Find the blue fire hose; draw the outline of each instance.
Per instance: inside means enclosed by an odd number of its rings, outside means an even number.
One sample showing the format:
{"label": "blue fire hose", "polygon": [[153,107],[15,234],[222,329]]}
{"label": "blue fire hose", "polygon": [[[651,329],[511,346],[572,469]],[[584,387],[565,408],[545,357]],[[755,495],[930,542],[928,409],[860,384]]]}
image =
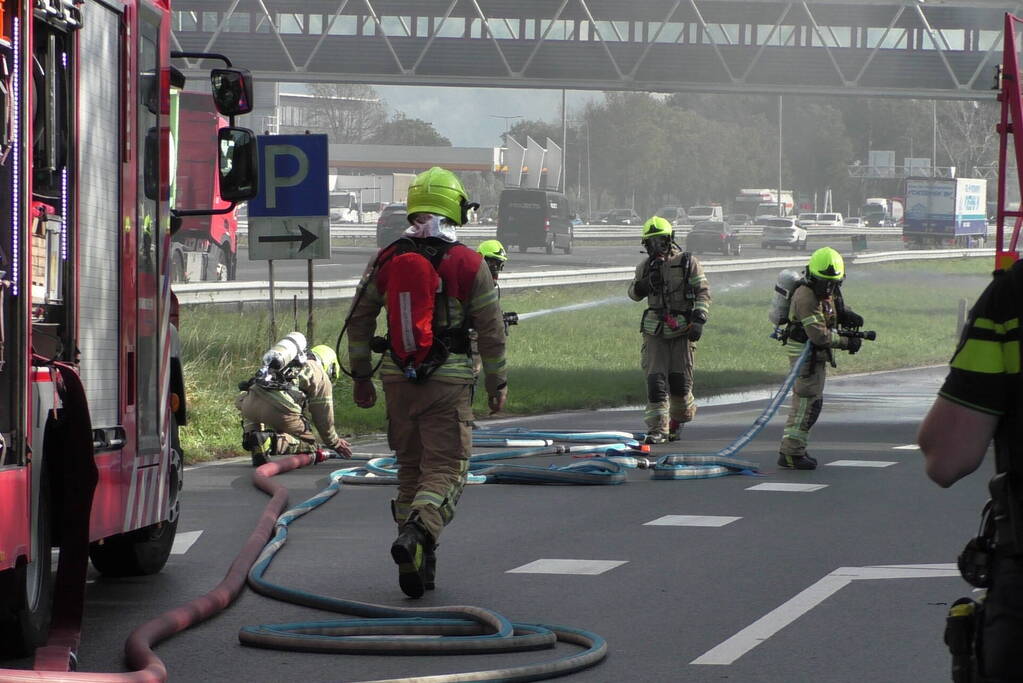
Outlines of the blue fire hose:
{"label": "blue fire hose", "polygon": [[340,470],[332,473],[330,484],[316,495],[282,514],[277,520],[273,537],[249,570],[248,581],[253,590],[274,599],[362,618],[315,622],[301,622],[245,627],[238,634],[243,645],[283,650],[356,654],[476,654],[524,651],[555,647],[558,642],[579,646],[583,650],[540,663],[498,669],[374,681],[380,683],[414,682],[445,683],[476,681],[512,682],[540,680],[576,672],[599,663],[607,655],[607,643],[601,636],[581,629],[558,625],[515,623],[492,610],[469,606],[449,606],[433,608],[402,608],[317,595],[270,582],[264,576],[274,557],[285,545],[290,524],[336,495],[343,484]]}

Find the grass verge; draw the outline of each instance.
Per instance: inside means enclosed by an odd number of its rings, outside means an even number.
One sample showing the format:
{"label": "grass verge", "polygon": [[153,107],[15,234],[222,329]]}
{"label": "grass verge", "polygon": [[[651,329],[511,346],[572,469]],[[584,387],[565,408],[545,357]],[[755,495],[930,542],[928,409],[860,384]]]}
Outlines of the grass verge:
{"label": "grass verge", "polygon": [[[639,367],[639,317],[645,305],[626,300],[624,283],[508,291],[501,297],[504,310],[517,312],[525,319],[511,330],[508,346],[509,386],[508,414],[528,414],[567,409],[587,409],[645,403],[645,382]],[[975,298],[989,280],[990,264],[987,259],[952,260],[855,267],[843,288],[848,305],[866,318],[866,328],[877,330],[878,341],[865,343],[857,356],[837,352],[838,374],[902,368],[947,362],[953,349],[961,298]],[[196,306],[181,311],[181,333],[190,423],[180,432],[188,463],[241,454],[239,417],[234,405],[238,382],[251,376],[269,343],[269,313],[216,312]],[[713,302],[710,319],[697,349],[695,387],[696,397],[779,383],[787,371],[787,358],[777,342],[768,338],[767,312],[776,273],[712,275]],[[334,390],[338,432],[357,435],[382,432],[386,428],[381,389],[377,406],[365,411],[351,404],[351,381],[343,377]],[[316,308],[316,343],[333,344],[347,311],[347,302]],[[289,318],[278,313],[278,335],[286,334]],[[476,414],[485,415],[485,396],[477,392]],[[579,310],[557,310],[582,302],[602,302]],[[302,312],[299,330],[306,331]]]}

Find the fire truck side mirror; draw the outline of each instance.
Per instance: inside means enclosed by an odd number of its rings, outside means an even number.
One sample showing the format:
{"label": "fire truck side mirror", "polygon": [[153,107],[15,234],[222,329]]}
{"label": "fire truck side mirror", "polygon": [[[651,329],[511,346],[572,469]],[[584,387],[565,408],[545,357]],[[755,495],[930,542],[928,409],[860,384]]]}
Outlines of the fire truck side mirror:
{"label": "fire truck side mirror", "polygon": [[244,201],[255,197],[259,189],[258,164],[258,149],[254,133],[249,129],[237,127],[223,127],[218,133],[220,195],[226,201],[233,202]]}
{"label": "fire truck side mirror", "polygon": [[216,68],[211,70],[211,79],[212,91],[215,105],[219,113],[225,116],[236,116],[251,112],[253,108],[253,95],[252,78],[249,70],[236,68]]}

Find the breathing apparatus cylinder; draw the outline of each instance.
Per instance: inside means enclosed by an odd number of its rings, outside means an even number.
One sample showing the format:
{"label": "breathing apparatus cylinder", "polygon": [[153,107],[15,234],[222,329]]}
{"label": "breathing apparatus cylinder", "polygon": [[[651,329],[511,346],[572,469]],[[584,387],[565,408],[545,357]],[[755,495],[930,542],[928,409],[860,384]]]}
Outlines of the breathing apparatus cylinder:
{"label": "breathing apparatus cylinder", "polygon": [[263,366],[273,370],[280,370],[288,366],[305,352],[306,342],[304,335],[296,331],[288,334],[265,353],[262,360]]}
{"label": "breathing apparatus cylinder", "polygon": [[774,290],[774,294],[770,306],[768,317],[769,321],[775,325],[781,325],[788,321],[789,308],[792,293],[803,280],[801,272],[790,269],[780,271]]}

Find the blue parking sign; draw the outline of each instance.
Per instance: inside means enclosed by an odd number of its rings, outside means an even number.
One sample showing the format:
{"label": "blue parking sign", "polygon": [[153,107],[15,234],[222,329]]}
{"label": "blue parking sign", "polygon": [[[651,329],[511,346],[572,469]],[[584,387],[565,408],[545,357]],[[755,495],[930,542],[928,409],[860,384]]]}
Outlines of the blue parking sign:
{"label": "blue parking sign", "polygon": [[329,216],[328,199],[328,139],[326,134],[311,135],[287,135],[261,136],[257,137],[260,166],[260,185],[258,195],[249,202],[249,216],[295,217],[302,216]]}
{"label": "blue parking sign", "polygon": [[258,195],[249,202],[249,260],[303,259],[330,259],[328,167],[328,142],[326,134],[261,136],[257,138],[260,169],[260,186]]}

